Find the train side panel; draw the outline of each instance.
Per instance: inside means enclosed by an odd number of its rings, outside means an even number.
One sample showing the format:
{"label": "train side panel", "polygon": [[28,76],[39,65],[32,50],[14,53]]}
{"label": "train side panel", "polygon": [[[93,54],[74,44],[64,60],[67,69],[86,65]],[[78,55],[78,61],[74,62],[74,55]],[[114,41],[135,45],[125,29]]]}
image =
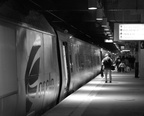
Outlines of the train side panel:
{"label": "train side panel", "polygon": [[17,41],[16,39],[17,53],[17,68],[18,84],[18,89],[19,87],[18,91],[19,89],[18,94],[18,99],[17,110],[16,115],[26,115],[26,95],[25,80],[25,75],[27,64],[26,62],[28,61],[28,57],[29,55],[27,46],[28,46],[27,42],[28,44],[27,33],[26,35],[27,31],[25,28],[21,27],[17,27],[17,39],[16,37]]}
{"label": "train side panel", "polygon": [[15,40],[16,35],[15,32],[16,32],[15,28],[11,25],[6,24],[8,23],[0,22],[0,116],[6,116],[15,115],[16,108],[17,102],[17,96],[18,90],[17,83],[18,83],[17,79],[17,75],[16,58],[16,43],[15,45],[16,38]]}
{"label": "train side panel", "polygon": [[[59,101],[63,100],[67,95],[76,90],[81,86],[98,74],[100,70],[100,64],[101,64],[99,48],[73,37],[69,34],[61,32],[57,32],[58,34],[58,39],[52,31],[53,29],[50,25],[46,25],[46,31],[44,31],[32,28],[31,25],[21,23],[21,24],[14,23],[4,20],[0,22],[0,116],[32,116],[41,115],[44,111],[49,109],[55,106],[59,97]],[[45,27],[45,23],[42,23]]]}
{"label": "train side panel", "polygon": [[21,107],[21,108],[18,113],[21,116],[25,114],[25,115],[32,116],[38,114],[45,110],[43,109],[48,109],[55,105],[56,103],[55,101],[57,100],[59,84],[59,75],[57,59],[56,50],[54,45],[55,41],[55,39],[52,35],[46,34],[41,33],[33,30],[22,28],[21,27],[18,31],[17,49],[18,57],[18,68],[19,76],[18,74],[19,80],[19,88],[23,89],[19,92],[18,108]]}
{"label": "train side panel", "polygon": [[57,57],[58,57],[57,55],[56,38],[55,36],[51,36],[47,34],[42,35],[44,36],[44,75],[46,82],[45,80],[46,84],[46,88],[43,105],[43,108],[48,109],[54,106],[55,105],[56,105],[58,97],[59,92],[60,80],[60,76],[58,67],[59,67],[58,65],[58,61]]}
{"label": "train side panel", "polygon": [[99,74],[101,65],[100,56],[100,49],[97,47],[80,40],[76,38],[72,38],[70,41],[71,45],[72,62],[72,64],[71,78],[70,91],[74,91],[88,81],[93,78],[98,74]]}
{"label": "train side panel", "polygon": [[31,116],[40,115],[44,111],[56,105],[57,97],[58,97],[60,81],[57,56],[56,39],[55,35],[45,32],[40,31],[33,29],[27,27],[19,26],[13,23],[5,21],[0,21],[0,54],[1,52],[0,61],[0,115],[3,116]]}
{"label": "train side panel", "polygon": [[61,63],[62,79],[61,96],[63,95],[64,97],[64,93],[66,93],[66,89],[65,91],[66,87],[68,91],[67,92],[69,94],[76,90],[81,86],[98,74],[100,71],[101,64],[100,55],[100,49],[76,38],[71,36],[70,34],[62,33],[63,32],[58,32],[58,36],[61,55]]}
{"label": "train side panel", "polygon": [[[23,106],[22,110],[25,110],[26,114],[32,113],[30,114],[35,114],[35,110],[36,111],[42,108],[43,95],[41,89],[42,91],[42,82],[44,81],[43,70],[43,55],[42,53],[43,49],[42,38],[42,34],[38,32],[33,31],[28,29],[22,28],[20,28],[18,33],[17,48],[18,58],[17,56],[18,62],[18,70],[19,76],[18,74],[19,88],[20,88],[24,89],[21,91],[19,91],[19,97],[18,106]],[[24,104],[21,104],[22,103]]]}

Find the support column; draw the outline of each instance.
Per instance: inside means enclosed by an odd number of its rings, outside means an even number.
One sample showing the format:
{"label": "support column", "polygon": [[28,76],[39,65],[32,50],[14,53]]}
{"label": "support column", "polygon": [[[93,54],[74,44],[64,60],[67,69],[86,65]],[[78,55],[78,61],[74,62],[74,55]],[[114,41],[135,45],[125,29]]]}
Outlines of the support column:
{"label": "support column", "polygon": [[137,42],[135,50],[135,69],[134,67],[135,71],[135,78],[139,78],[139,60],[140,62],[139,55],[139,42]]}
{"label": "support column", "polygon": [[[144,60],[143,59],[144,59],[144,48],[141,46],[141,43],[142,41],[139,41],[139,47],[138,47],[139,49],[138,50],[139,52],[138,52],[138,56],[140,57],[138,59],[139,60],[139,76],[140,78],[144,78]],[[141,11],[141,23],[144,23],[144,11]],[[144,41],[144,40],[143,41]]]}

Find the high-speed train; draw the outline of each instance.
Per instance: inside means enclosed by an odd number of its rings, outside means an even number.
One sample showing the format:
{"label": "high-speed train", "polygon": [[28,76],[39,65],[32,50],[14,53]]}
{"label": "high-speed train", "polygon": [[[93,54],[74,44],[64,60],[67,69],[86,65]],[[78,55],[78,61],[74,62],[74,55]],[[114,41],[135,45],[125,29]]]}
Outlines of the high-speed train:
{"label": "high-speed train", "polygon": [[100,48],[96,46],[81,40],[68,33],[66,33],[57,30],[52,27],[45,18],[44,16],[38,13],[32,12],[26,17],[25,17],[19,21],[11,20],[5,17],[0,16],[0,116],[39,116],[47,110],[53,107],[61,101],[70,94],[75,91],[81,86],[93,78],[100,73],[101,65],[101,55]]}

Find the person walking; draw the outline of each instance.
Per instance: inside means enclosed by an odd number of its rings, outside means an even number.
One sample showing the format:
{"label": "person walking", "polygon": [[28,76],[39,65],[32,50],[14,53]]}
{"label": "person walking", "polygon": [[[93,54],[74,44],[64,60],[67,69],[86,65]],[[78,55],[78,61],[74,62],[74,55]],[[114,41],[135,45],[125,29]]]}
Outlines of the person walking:
{"label": "person walking", "polygon": [[107,84],[108,80],[107,76],[109,75],[109,81],[111,84],[112,82],[112,77],[111,72],[111,68],[113,64],[113,62],[109,55],[109,54],[106,53],[105,56],[102,61],[102,66],[104,71],[105,77],[105,84],[106,82]]}

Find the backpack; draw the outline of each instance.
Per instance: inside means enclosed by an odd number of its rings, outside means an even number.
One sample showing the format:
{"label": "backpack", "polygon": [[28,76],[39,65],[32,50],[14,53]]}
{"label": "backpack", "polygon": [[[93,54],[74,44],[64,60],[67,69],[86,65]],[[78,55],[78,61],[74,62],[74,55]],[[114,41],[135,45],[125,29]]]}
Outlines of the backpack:
{"label": "backpack", "polygon": [[105,58],[103,63],[105,67],[111,67],[112,63],[111,59],[108,57],[109,58]]}

